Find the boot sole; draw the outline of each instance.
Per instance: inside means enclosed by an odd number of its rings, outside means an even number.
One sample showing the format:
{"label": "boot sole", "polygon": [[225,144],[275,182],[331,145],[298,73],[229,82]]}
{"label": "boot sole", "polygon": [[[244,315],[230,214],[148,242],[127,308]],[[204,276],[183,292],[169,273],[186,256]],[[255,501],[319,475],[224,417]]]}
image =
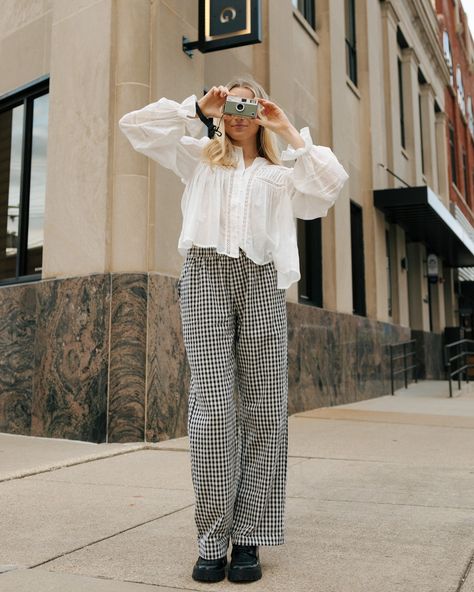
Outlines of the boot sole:
{"label": "boot sole", "polygon": [[196,581],[207,582],[215,582],[222,581],[225,577],[225,567],[221,569],[214,571],[209,570],[203,571],[198,570],[194,569],[192,574],[192,578]]}
{"label": "boot sole", "polygon": [[261,579],[262,575],[261,566],[255,566],[257,567],[241,568],[242,569],[229,568],[228,575],[228,580],[234,582],[244,582],[255,581]]}

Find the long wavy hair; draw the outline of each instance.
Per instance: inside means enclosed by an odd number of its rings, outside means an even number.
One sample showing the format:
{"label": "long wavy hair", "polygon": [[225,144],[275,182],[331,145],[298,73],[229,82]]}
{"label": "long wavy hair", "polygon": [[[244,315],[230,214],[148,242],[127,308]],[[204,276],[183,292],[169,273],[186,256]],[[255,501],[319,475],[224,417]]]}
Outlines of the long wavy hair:
{"label": "long wavy hair", "polygon": [[[216,134],[206,147],[203,153],[204,158],[209,164],[232,168],[237,166],[237,160],[232,142],[225,132],[225,126],[223,118],[220,120],[214,117],[214,124],[219,126],[219,130],[223,133],[220,137]],[[278,146],[275,133],[263,126],[259,126],[256,139],[258,156],[264,157],[273,164],[281,164]],[[270,100],[268,95],[262,86],[250,76],[241,76],[233,79],[225,85],[229,91],[236,87],[243,87],[252,91],[255,98],[262,98]],[[261,119],[265,119],[264,115],[260,114]]]}

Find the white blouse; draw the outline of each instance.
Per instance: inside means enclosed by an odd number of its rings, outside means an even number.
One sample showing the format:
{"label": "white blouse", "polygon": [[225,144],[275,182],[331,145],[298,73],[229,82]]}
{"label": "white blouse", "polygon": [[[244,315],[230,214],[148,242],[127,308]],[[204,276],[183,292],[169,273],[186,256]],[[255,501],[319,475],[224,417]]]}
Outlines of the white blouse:
{"label": "white blouse", "polygon": [[196,98],[193,94],[180,103],[164,98],[124,115],[119,122],[119,126],[134,148],[177,174],[185,186],[181,201],[183,220],[177,249],[183,257],[192,245],[216,247],[217,252],[233,257],[239,257],[239,247],[257,264],[265,264],[273,260],[277,273],[277,288],[284,289],[300,279],[299,258],[297,243],[296,218],[309,219],[324,217],[337,198],[348,175],[329,147],[313,145],[308,126],[299,130],[306,146],[294,150],[290,145],[281,154],[281,161],[296,161],[293,168],[273,164],[259,156],[246,169],[241,147],[234,146],[238,162],[237,168],[212,167],[202,159],[203,148],[211,141],[207,136],[199,137],[206,129],[198,117],[194,119]]}

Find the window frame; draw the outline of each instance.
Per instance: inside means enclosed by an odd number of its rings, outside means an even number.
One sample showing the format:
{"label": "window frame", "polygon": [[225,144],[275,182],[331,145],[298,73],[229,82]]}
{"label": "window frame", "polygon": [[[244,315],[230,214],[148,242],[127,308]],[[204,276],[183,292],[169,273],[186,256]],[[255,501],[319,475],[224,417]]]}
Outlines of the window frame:
{"label": "window frame", "polygon": [[31,180],[31,170],[33,135],[33,118],[34,100],[49,93],[49,75],[37,79],[4,95],[0,96],[0,113],[9,111],[23,104],[23,130],[21,160],[18,236],[18,244],[14,277],[0,279],[0,286],[24,283],[41,280],[42,272],[30,274],[25,273],[27,265],[28,232]]}

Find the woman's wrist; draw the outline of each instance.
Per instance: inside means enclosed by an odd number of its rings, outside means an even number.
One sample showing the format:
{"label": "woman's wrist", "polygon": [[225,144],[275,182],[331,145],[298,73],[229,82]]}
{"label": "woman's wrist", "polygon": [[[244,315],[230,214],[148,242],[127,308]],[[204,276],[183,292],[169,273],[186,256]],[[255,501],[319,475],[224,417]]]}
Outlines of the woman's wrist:
{"label": "woman's wrist", "polygon": [[[210,118],[211,118],[211,116],[207,114],[205,108],[203,109],[202,103],[200,101],[196,101],[197,105],[201,111],[201,112],[205,117]],[[197,114],[196,116],[198,117],[199,115]]]}
{"label": "woman's wrist", "polygon": [[303,139],[300,134],[292,124],[280,131],[279,135],[283,138],[282,139],[296,149],[300,148],[305,147],[305,143]]}

